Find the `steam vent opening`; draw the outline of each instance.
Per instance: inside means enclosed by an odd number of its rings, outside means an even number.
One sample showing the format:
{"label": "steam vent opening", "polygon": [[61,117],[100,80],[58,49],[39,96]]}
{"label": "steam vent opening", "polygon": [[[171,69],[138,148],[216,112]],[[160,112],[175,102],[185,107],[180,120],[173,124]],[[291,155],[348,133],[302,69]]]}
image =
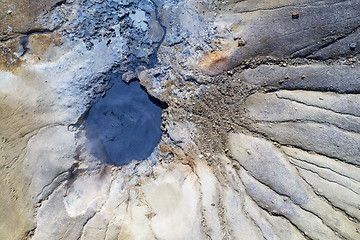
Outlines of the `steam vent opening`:
{"label": "steam vent opening", "polygon": [[124,165],[129,163],[133,160],[143,160],[149,157],[160,140],[162,132],[160,128],[162,109],[166,107],[158,100],[148,95],[145,89],[136,80],[127,84],[118,79],[112,87],[90,110],[84,124],[87,135],[87,140],[86,147],[88,151],[100,160],[117,165]]}

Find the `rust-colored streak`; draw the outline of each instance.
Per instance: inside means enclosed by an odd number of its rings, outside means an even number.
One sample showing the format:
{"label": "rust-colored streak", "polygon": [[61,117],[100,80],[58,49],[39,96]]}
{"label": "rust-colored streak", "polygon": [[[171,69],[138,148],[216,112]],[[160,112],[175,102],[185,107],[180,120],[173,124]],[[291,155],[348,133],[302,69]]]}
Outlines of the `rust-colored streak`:
{"label": "rust-colored streak", "polygon": [[228,68],[228,64],[229,58],[228,53],[224,52],[213,52],[206,54],[204,60],[199,64],[201,67],[202,71],[206,74],[211,75],[211,76],[219,74],[226,70]]}
{"label": "rust-colored streak", "polygon": [[223,64],[227,62],[228,61],[228,57],[226,56],[222,56],[224,57],[221,57],[215,60],[210,63],[209,67],[216,67],[220,65],[221,64]]}

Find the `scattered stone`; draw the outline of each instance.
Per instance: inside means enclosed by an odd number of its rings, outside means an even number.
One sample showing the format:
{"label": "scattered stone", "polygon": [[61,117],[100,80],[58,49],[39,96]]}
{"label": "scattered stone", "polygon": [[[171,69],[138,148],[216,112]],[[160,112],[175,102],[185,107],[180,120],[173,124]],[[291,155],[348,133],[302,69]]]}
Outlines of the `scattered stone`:
{"label": "scattered stone", "polygon": [[351,51],[355,51],[355,50],[357,46],[357,44],[355,43],[351,43],[350,45],[350,49]]}
{"label": "scattered stone", "polygon": [[238,47],[242,47],[246,45],[246,41],[241,38],[240,38],[236,41],[238,41],[238,46],[237,44]]}
{"label": "scattered stone", "polygon": [[291,16],[292,16],[292,19],[298,19],[300,15],[298,12],[293,12]]}

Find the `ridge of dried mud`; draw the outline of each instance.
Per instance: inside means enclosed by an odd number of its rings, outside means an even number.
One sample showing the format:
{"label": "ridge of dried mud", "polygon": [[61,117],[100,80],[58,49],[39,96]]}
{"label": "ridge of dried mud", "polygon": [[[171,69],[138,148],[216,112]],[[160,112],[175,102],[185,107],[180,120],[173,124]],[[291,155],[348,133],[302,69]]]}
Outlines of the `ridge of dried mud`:
{"label": "ridge of dried mud", "polygon": [[[215,2],[193,1],[75,1],[8,2],[1,7],[0,41],[1,155],[0,175],[2,188],[0,215],[4,216],[0,223],[0,238],[13,239],[301,239],[357,239],[359,235],[359,147],[360,122],[358,109],[360,86],[360,63],[359,48],[349,49],[359,34],[357,11],[360,7],[356,1],[331,1],[326,7],[316,1],[295,0],[283,5],[274,1],[256,1],[252,4],[242,1]],[[86,135],[82,125],[87,110],[111,88],[113,76],[121,76],[124,81],[139,81],[149,94],[167,105],[162,114],[162,137],[157,148],[149,159],[120,167],[103,164],[88,153],[85,147]],[[295,21],[311,22],[320,19],[319,25],[311,30]],[[299,19],[291,19],[292,12],[299,12]],[[343,11],[336,12],[338,8],[349,14],[345,20]],[[11,24],[13,32],[4,34]],[[20,39],[26,36],[26,44]],[[155,157],[157,164],[151,164]]]}

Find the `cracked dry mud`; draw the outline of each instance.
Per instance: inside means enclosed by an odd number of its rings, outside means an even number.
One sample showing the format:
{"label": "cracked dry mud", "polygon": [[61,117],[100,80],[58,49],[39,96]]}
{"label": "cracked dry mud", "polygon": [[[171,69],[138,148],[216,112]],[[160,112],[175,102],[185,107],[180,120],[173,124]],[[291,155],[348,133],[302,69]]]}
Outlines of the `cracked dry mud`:
{"label": "cracked dry mud", "polygon": [[[0,239],[108,239],[360,239],[360,28],[360,2],[356,0],[222,1],[188,0],[174,1],[152,0],[16,0],[2,0],[0,8]],[[121,166],[114,166],[92,156],[86,149],[86,133],[83,125],[87,110],[107,93],[115,80],[121,78],[124,82],[139,81],[149,94],[168,106],[162,112],[162,138],[150,158]]]}

